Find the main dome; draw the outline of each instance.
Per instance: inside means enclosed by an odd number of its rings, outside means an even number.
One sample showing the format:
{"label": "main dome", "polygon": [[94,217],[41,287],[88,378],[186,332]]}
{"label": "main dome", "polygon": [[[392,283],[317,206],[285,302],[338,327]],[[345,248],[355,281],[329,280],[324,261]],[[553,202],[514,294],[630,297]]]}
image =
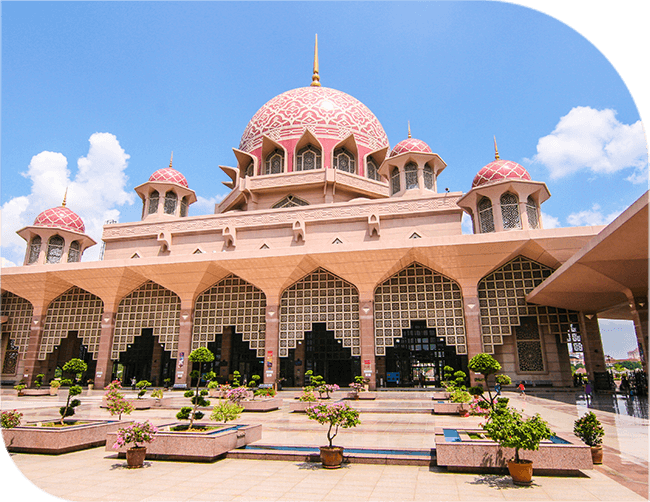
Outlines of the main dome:
{"label": "main dome", "polygon": [[317,137],[323,136],[343,139],[352,133],[357,143],[374,151],[389,145],[385,131],[375,115],[362,103],[346,93],[326,87],[311,86],[294,89],[281,94],[270,100],[257,111],[246,127],[240,141],[239,149],[249,153],[261,145],[264,134],[275,141],[300,138],[307,127]]}
{"label": "main dome", "polygon": [[63,229],[83,234],[85,231],[85,226],[81,218],[76,213],[64,206],[59,206],[59,207],[47,209],[39,214],[34,221],[34,226]]}
{"label": "main dome", "polygon": [[519,164],[515,162],[507,160],[495,160],[482,168],[475,177],[472,184],[472,188],[493,183],[507,179],[515,179],[531,181],[531,177],[525,168]]}

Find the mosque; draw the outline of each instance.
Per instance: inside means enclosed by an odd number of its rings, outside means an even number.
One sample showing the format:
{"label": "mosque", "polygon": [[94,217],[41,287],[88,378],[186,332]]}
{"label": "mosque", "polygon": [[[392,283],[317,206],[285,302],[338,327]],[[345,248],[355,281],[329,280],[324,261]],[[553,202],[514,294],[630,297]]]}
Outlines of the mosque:
{"label": "mosque", "polygon": [[[142,201],[142,221],[104,225],[101,261],[81,262],[84,251],[97,243],[86,234],[83,220],[65,203],[40,213],[32,225],[17,231],[26,242],[24,265],[2,270],[2,383],[30,382],[41,372],[48,382],[68,359],[79,356],[89,364],[88,376],[101,388],[114,377],[146,379],[159,386],[168,378],[177,388],[190,384],[189,353],[205,345],[216,355],[212,368],[225,381],[237,370],[246,378],[259,374],[265,382],[300,387],[308,370],[345,387],[359,374],[369,379],[370,387],[439,385],[444,365],[466,370],[469,358],[481,352],[493,354],[513,380],[541,386],[564,387],[572,385],[569,353],[584,353],[585,367],[597,386],[606,384],[606,369],[597,317],[634,319],[640,352],[647,371],[647,194],[608,227],[543,228],[540,206],[551,196],[545,182],[532,180],[524,166],[500,158],[495,140],[495,159],[478,169],[467,193],[439,188],[447,164],[427,143],[410,135],[391,148],[381,123],[367,107],[351,95],[320,85],[316,48],[311,86],[286,91],[265,103],[249,121],[234,152],[236,167],[219,166],[227,174],[229,193],[210,215],[189,216],[189,206],[198,199],[184,175],[169,163],[134,189]],[[594,276],[593,284],[585,280],[584,261],[603,245],[613,247],[599,263],[616,263],[622,275],[628,267],[645,267],[645,285]],[[615,245],[623,228],[635,242],[623,249]],[[462,214],[470,215],[474,234],[461,233]]]}

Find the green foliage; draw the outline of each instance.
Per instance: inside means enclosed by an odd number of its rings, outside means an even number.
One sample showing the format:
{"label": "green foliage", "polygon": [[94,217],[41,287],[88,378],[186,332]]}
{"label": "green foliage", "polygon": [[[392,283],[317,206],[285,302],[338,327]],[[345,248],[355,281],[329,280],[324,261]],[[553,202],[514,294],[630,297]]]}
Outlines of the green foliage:
{"label": "green foliage", "polygon": [[82,374],[86,372],[88,367],[86,363],[82,359],[74,358],[63,365],[62,369],[63,372],[73,374],[78,379]]}
{"label": "green foliage", "polygon": [[209,371],[204,374],[202,378],[207,382],[211,382],[217,378],[217,374],[213,371]]}
{"label": "green foliage", "polygon": [[34,385],[37,389],[41,387],[42,385],[43,380],[45,376],[44,374],[39,374],[35,376]]}
{"label": "green foliage", "polygon": [[171,382],[171,378],[165,378],[163,381],[165,387],[168,388],[170,386]]}
{"label": "green foliage", "polygon": [[453,367],[446,365],[443,369],[443,380],[442,384],[450,393],[457,389],[465,390],[465,384],[467,376],[465,372],[459,370],[455,371]]}
{"label": "green foliage", "polygon": [[236,419],[240,416],[244,409],[244,408],[235,403],[228,400],[223,400],[219,399],[219,404],[214,407],[211,415],[210,416],[211,419],[220,422],[227,423],[228,421],[232,421]]}
{"label": "green foliage", "polygon": [[152,391],[151,396],[154,398],[158,399],[162,399],[163,397],[163,393],[164,393],[163,389],[156,389]]}
{"label": "green foliage", "polygon": [[[65,417],[74,415],[74,408],[80,405],[80,401],[76,399],[70,402],[71,397],[81,394],[83,389],[78,385],[71,385],[72,381],[69,379],[65,379],[61,381],[61,385],[70,385],[65,406],[61,407],[59,411],[61,415],[60,423],[63,427]],[[87,369],[87,364],[79,358],[74,358],[64,364],[63,369],[62,367],[63,372],[75,374],[76,378],[77,377],[84,373]]]}
{"label": "green foliage", "polygon": [[152,386],[152,383],[146,380],[142,380],[136,383],[136,388],[140,389],[137,398],[140,399],[146,394],[146,391],[147,387]]}
{"label": "green foliage", "polygon": [[14,410],[1,411],[1,428],[13,428],[19,426],[22,418],[23,414],[14,409]]}
{"label": "green foliage", "polygon": [[586,444],[590,446],[600,446],[602,443],[602,439],[605,433],[604,429],[594,413],[592,412],[588,412],[574,422],[574,434],[582,440]]}
{"label": "green foliage", "polygon": [[204,347],[200,347],[193,350],[188,357],[189,361],[197,363],[205,363],[214,361],[214,355],[208,348]]}
{"label": "green foliage", "polygon": [[220,384],[215,380],[211,380],[207,385],[208,389],[213,389],[220,388]]}
{"label": "green foliage", "polygon": [[301,402],[316,402],[317,400],[316,396],[313,391],[312,387],[311,390],[307,390],[307,388],[305,388],[302,394],[299,398],[300,403]]}
{"label": "green foliage", "polygon": [[322,403],[309,406],[305,411],[309,419],[315,420],[320,424],[324,424],[329,426],[327,434],[327,438],[329,442],[329,447],[333,446],[332,442],[335,436],[338,434],[339,428],[348,428],[355,427],[360,424],[359,415],[359,411],[351,407],[346,403],[339,403],[325,404]]}
{"label": "green foliage", "polygon": [[271,388],[266,388],[262,389],[256,389],[254,393],[254,397],[260,396],[263,397],[274,397],[277,393],[275,389]]}
{"label": "green foliage", "polygon": [[23,392],[22,392],[26,387],[26,385],[22,384],[17,384],[19,385],[15,385],[14,388],[17,392],[18,397],[23,395]]}
{"label": "green foliage", "polygon": [[259,384],[259,380],[262,378],[258,375],[253,375],[252,374],[251,379],[248,383],[248,387],[253,388],[257,387]]}
{"label": "green foliage", "polygon": [[501,374],[495,376],[495,382],[503,386],[504,385],[510,385],[512,382],[511,378],[507,375]]}
{"label": "green foliage", "polygon": [[482,427],[492,439],[504,447],[515,448],[515,462],[520,462],[519,450],[538,450],[541,441],[549,438],[554,434],[539,414],[524,420],[519,412],[503,404],[499,403],[490,413],[487,421]]}
{"label": "green foliage", "polygon": [[233,388],[238,387],[241,385],[241,375],[239,371],[234,371],[233,373],[232,386]]}
{"label": "green foliage", "polygon": [[121,420],[122,413],[128,415],[134,410],[134,406],[130,403],[120,391],[122,387],[119,380],[115,380],[107,386],[107,393],[105,394],[108,410],[112,416],[118,415],[118,420]]}
{"label": "green foliage", "polygon": [[71,386],[73,383],[71,379],[67,379],[61,379],[60,382],[61,386]]}
{"label": "green foliage", "polygon": [[319,387],[325,385],[326,383],[325,379],[322,376],[318,375],[314,375],[313,371],[311,370],[307,370],[309,371],[305,372],[305,377],[309,377],[309,382],[310,386],[317,387]]}
{"label": "green foliage", "polygon": [[185,406],[181,408],[181,410],[176,414],[176,418],[182,420],[187,420],[189,419],[192,412],[192,407],[188,406]]}
{"label": "green foliage", "polygon": [[202,396],[207,395],[207,391],[200,390],[202,369],[204,363],[208,363],[214,361],[214,355],[210,350],[205,347],[199,347],[191,352],[188,358],[191,362],[199,364],[199,371],[195,370],[190,373],[191,378],[196,379],[196,386],[194,390],[189,390],[184,393],[185,398],[189,398],[194,407],[183,407],[176,415],[178,419],[190,419],[188,429],[192,428],[195,419],[200,419],[204,416],[204,412],[198,411],[199,406],[203,407],[211,405],[209,401]]}
{"label": "green foliage", "polygon": [[53,388],[58,389],[61,385],[61,381],[59,380],[54,379],[50,381],[50,387]]}
{"label": "green foliage", "polygon": [[473,396],[482,396],[484,392],[483,386],[479,383],[478,385],[470,387],[467,391]]}
{"label": "green foliage", "polygon": [[457,388],[453,390],[450,396],[451,402],[458,403],[468,403],[472,401],[472,395],[468,392],[462,389]]}
{"label": "green foliage", "polygon": [[468,369],[477,373],[481,374],[485,377],[498,372],[501,368],[500,363],[490,355],[485,353],[480,353],[475,356],[469,361],[468,365]]}

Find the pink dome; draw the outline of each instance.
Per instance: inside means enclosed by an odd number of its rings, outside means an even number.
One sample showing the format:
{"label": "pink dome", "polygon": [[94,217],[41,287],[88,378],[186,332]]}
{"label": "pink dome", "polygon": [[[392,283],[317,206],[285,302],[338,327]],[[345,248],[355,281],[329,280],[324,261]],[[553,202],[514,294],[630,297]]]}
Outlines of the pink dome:
{"label": "pink dome", "polygon": [[291,90],[277,96],[270,100],[257,111],[246,127],[240,141],[239,149],[249,153],[261,145],[263,134],[276,141],[280,141],[300,138],[308,127],[316,137],[322,136],[344,139],[349,133],[353,133],[357,143],[371,150],[375,150],[390,146],[385,132],[375,115],[362,103],[348,94],[331,88],[311,86]]}
{"label": "pink dome", "polygon": [[475,177],[472,184],[472,188],[508,179],[514,179],[531,181],[531,177],[525,168],[519,164],[515,162],[507,160],[495,160],[481,169]]}
{"label": "pink dome", "polygon": [[183,174],[174,169],[170,167],[166,167],[168,168],[163,168],[156,171],[150,176],[149,181],[154,181],[174,183],[181,185],[189,189],[187,181]]}
{"label": "pink dome", "polygon": [[400,154],[408,152],[425,153],[433,153],[430,147],[423,141],[418,139],[412,138],[408,138],[403,140],[396,145],[390,153],[390,158]]}
{"label": "pink dome", "polygon": [[69,209],[63,206],[59,206],[59,207],[48,209],[40,213],[36,218],[34,222],[34,226],[53,228],[58,228],[80,233],[85,233],[85,227],[81,218],[75,213]]}

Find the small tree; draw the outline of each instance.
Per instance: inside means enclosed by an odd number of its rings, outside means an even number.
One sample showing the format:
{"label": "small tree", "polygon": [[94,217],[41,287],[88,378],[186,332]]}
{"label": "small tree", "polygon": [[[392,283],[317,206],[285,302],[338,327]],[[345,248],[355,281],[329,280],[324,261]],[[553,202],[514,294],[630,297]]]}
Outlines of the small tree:
{"label": "small tree", "polygon": [[[81,404],[79,399],[73,399],[71,402],[71,397],[81,394],[83,390],[81,386],[77,385],[73,385],[73,381],[69,379],[65,379],[61,381],[62,385],[69,385],[68,396],[67,395],[66,405],[59,410],[61,417],[60,423],[63,427],[65,417],[74,415],[74,408]],[[62,371],[65,373],[70,373],[75,375],[75,380],[87,370],[87,364],[83,361],[77,358],[74,358],[64,364]]]}
{"label": "small tree", "polygon": [[44,374],[39,374],[35,376],[34,385],[35,388],[40,389],[40,388],[42,385],[43,380],[45,376]]}
{"label": "small tree", "polygon": [[228,421],[232,421],[236,419],[240,416],[244,409],[236,403],[229,400],[224,400],[220,399],[218,405],[214,407],[213,411],[210,417],[213,420],[220,422],[227,423]]}
{"label": "small tree", "polygon": [[253,388],[254,388],[258,387],[259,383],[259,380],[262,378],[258,375],[253,375],[252,374],[251,379],[248,383],[248,387]]}
{"label": "small tree", "polygon": [[182,408],[175,416],[179,419],[189,419],[190,423],[188,429],[192,428],[195,419],[200,419],[204,416],[203,412],[197,410],[198,406],[205,407],[210,405],[210,401],[204,398],[208,393],[206,389],[200,390],[202,375],[203,364],[214,361],[214,355],[210,350],[205,347],[199,347],[191,352],[188,357],[189,361],[199,364],[199,370],[191,371],[190,378],[196,378],[196,389],[185,391],[184,396],[191,399],[193,407],[187,406]]}
{"label": "small tree", "polygon": [[[497,396],[492,394],[488,380],[489,376],[498,372],[501,368],[500,363],[490,355],[485,353],[481,353],[473,357],[468,364],[468,369],[482,375],[482,379],[485,383],[489,397],[485,399],[483,385],[478,385],[470,388],[469,393],[478,397],[483,400],[479,402],[479,406],[489,408],[494,411]],[[506,375],[496,375],[496,381],[502,385],[507,385],[511,383],[510,377]]]}
{"label": "small tree", "polygon": [[112,416],[118,415],[118,420],[121,420],[122,413],[128,415],[134,410],[134,406],[130,403],[120,391],[122,387],[119,380],[115,380],[106,387],[107,393],[105,394],[108,410]]}
{"label": "small tree", "polygon": [[137,397],[139,399],[141,399],[146,393],[147,387],[152,386],[152,383],[146,380],[142,380],[138,382],[137,381],[136,388],[140,390],[139,391]]}
{"label": "small tree", "polygon": [[360,424],[359,415],[359,411],[353,408],[349,407],[347,403],[335,403],[329,404],[319,403],[310,406],[306,409],[306,413],[309,419],[315,420],[320,424],[324,424],[329,426],[327,434],[327,438],[329,442],[329,447],[333,446],[332,440],[338,434],[339,428],[350,428]]}
{"label": "small tree", "polygon": [[604,429],[594,413],[592,412],[588,412],[580,418],[575,421],[574,426],[574,434],[582,440],[586,444],[590,446],[600,446],[602,443],[602,439],[605,433]]}

